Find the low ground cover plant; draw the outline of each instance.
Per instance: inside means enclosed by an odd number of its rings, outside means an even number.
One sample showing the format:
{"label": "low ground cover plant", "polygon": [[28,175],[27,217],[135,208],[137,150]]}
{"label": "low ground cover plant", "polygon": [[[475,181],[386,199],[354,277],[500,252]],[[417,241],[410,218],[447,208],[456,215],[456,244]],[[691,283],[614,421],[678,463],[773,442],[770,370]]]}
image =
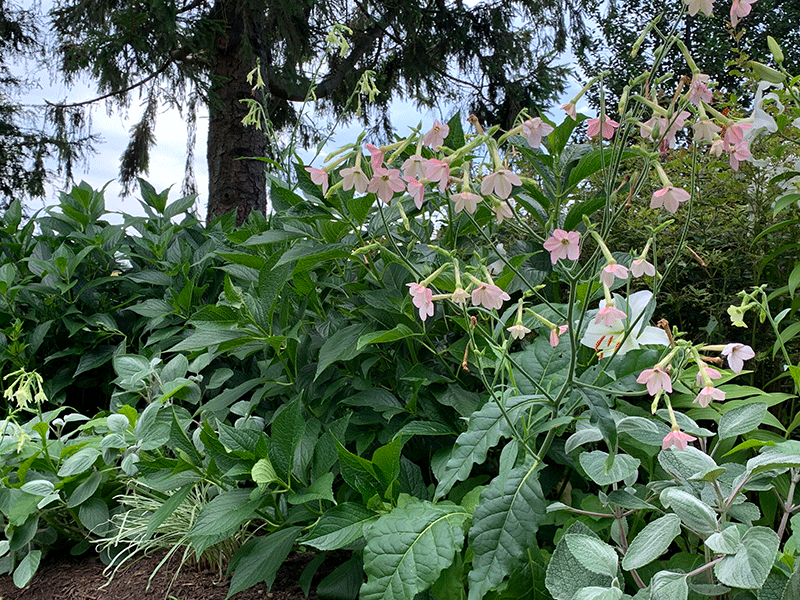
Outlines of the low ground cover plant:
{"label": "low ground cover plant", "polygon": [[[737,173],[763,129],[796,137],[799,93],[773,47],[778,68],[750,64],[757,77],[774,79],[771,106],[763,95],[750,121],[716,110],[713,87],[673,31],[656,23],[645,32],[663,40],[650,71],[630,82],[618,107],[604,107],[596,119],[575,113],[575,104],[600,75],[564,108],[568,116],[560,125],[527,113],[507,132],[456,116],[379,147],[356,139],[318,165],[271,178],[272,215],[253,214],[240,229],[226,216],[204,227],[191,216],[172,222],[193,204],[140,183],[147,218],[127,217],[119,227],[105,223],[102,192],[78,185],[54,208],[25,222],[17,204],[3,216],[0,280],[0,365],[7,412],[0,434],[0,508],[6,533],[0,566],[22,587],[31,579],[45,550],[62,544],[76,553],[99,548],[112,576],[142,554],[164,547],[182,560],[207,560],[231,576],[229,595],[261,582],[271,585],[280,564],[296,546],[319,551],[300,582],[308,590],[315,570],[334,554],[340,565],[317,587],[318,596],[370,600],[544,598],[567,600],[728,598],[791,599],[800,587],[796,512],[800,462],[794,405],[800,382],[796,350],[798,266],[792,266],[787,284],[745,289],[726,312],[734,332],[763,321],[775,336],[769,349],[742,337],[694,339],[670,324],[656,299],[681,265],[709,152]],[[782,388],[765,390],[741,380],[757,353],[774,353]],[[772,212],[794,211],[798,172],[790,169],[771,176],[783,188]],[[683,52],[691,76],[683,80],[660,73],[659,62],[667,52]],[[661,160],[679,142],[691,166],[677,185]],[[614,228],[633,212],[642,242],[627,247]],[[711,2],[688,2],[686,12],[711,14]],[[733,2],[731,20],[746,19],[749,3]],[[795,247],[783,243],[774,255],[791,262]],[[760,235],[797,226],[790,218]]]}

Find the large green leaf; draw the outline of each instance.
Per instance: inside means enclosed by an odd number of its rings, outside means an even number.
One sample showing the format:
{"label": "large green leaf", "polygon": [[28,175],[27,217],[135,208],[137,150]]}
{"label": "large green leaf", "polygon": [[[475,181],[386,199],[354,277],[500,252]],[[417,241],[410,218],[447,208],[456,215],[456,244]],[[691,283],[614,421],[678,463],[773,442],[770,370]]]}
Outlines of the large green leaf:
{"label": "large green leaf", "polygon": [[[442,477],[437,486],[434,500],[444,497],[456,482],[467,480],[474,465],[483,463],[486,459],[488,451],[496,446],[501,438],[511,437],[512,433],[511,426],[497,403],[490,401],[470,416],[467,431],[458,436],[450,457],[446,464]],[[506,402],[505,411],[512,423],[515,422],[529,397],[520,396],[508,398]]]}
{"label": "large green leaf", "polygon": [[453,562],[456,553],[461,550],[464,540],[463,524],[470,516],[464,508],[454,505],[443,504],[435,505],[429,502],[411,499],[405,506],[396,508],[365,528],[364,534],[367,542],[364,552],[364,568],[368,578],[361,588],[359,600],[413,600],[415,596],[435,583],[441,572]]}
{"label": "large green leaf", "polygon": [[605,452],[597,450],[598,451],[586,452],[579,454],[579,459],[581,466],[592,480],[599,485],[609,485],[623,480],[633,475],[637,470],[640,464],[639,460],[626,454],[618,454],[613,457],[613,460],[609,466],[609,454]]}
{"label": "large green leaf", "polygon": [[271,442],[269,446],[269,456],[276,471],[284,482],[291,481],[295,452],[303,436],[305,425],[302,413],[302,405],[298,397],[292,402],[285,404],[277,415],[273,419],[271,427]]}
{"label": "large green leaf", "polygon": [[618,557],[614,548],[593,536],[573,533],[564,536],[568,548],[582,566],[592,572],[614,578],[618,570]]}
{"label": "large green leaf", "polygon": [[570,352],[568,344],[561,344],[555,349],[550,346],[547,336],[538,336],[525,350],[511,355],[519,369],[514,369],[514,376],[517,387],[524,394],[537,394],[543,390],[548,391],[557,390],[565,379],[570,359]]}
{"label": "large green leaf", "polygon": [[232,560],[231,565],[233,572],[226,600],[235,594],[262,581],[266,583],[267,591],[271,588],[279,568],[292,549],[295,540],[300,533],[301,527],[289,527],[264,536],[249,540],[237,553]]}
{"label": "large green leaf", "polygon": [[302,543],[322,551],[340,549],[362,537],[364,526],[377,520],[379,515],[359,503],[342,503],[326,511],[312,529]]}
{"label": "large green leaf", "polygon": [[671,508],[678,516],[686,527],[705,538],[715,532],[718,526],[717,516],[713,509],[694,496],[683,490],[672,487],[661,491],[660,498],[662,505],[666,508]]}
{"label": "large green leaf", "polygon": [[14,584],[19,588],[25,587],[33,577],[37,570],[42,556],[42,551],[38,550],[30,551],[22,560],[14,571],[13,578]]}
{"label": "large green leaf", "polygon": [[[563,536],[555,550],[547,567],[545,583],[547,589],[555,600],[572,600],[573,596],[581,589],[591,587],[602,587],[609,588],[613,578],[595,573],[583,566],[571,552]],[[588,527],[579,522],[575,522],[566,530],[565,534],[579,534],[597,537]]]}
{"label": "large green leaf", "polygon": [[83,448],[65,460],[60,467],[58,473],[58,477],[68,477],[79,474],[91,468],[94,463],[101,455],[100,451],[95,448]]}
{"label": "large green leaf", "polygon": [[724,413],[720,418],[718,429],[719,440],[721,440],[745,434],[757,428],[761,423],[769,406],[765,403],[754,402],[730,410]]}
{"label": "large green leaf", "polygon": [[660,571],[654,575],[650,585],[651,589],[651,600],[686,600],[688,597],[688,584],[686,574],[667,571]]}
{"label": "large green leaf", "polygon": [[261,505],[261,497],[251,498],[252,489],[234,489],[221,493],[202,508],[193,527],[189,533],[189,538],[198,557],[210,546],[230,535],[247,520],[255,517],[254,511]]}
{"label": "large green leaf", "polygon": [[651,562],[663,554],[680,532],[680,518],[674,514],[666,514],[645,526],[631,542],[622,561],[622,569],[629,570],[637,569]]}
{"label": "large green leaf", "polygon": [[359,354],[363,350],[358,348],[358,340],[369,331],[370,327],[366,324],[354,324],[341,329],[325,341],[320,350],[319,359],[316,370],[315,379],[330,365],[334,362],[340,360],[350,360]]}
{"label": "large green leaf", "polygon": [[538,479],[538,466],[521,466],[511,470],[506,477],[496,477],[481,494],[480,502],[474,512],[473,523],[469,533],[470,546],[474,553],[473,567],[469,575],[470,588],[469,600],[480,600],[490,589],[495,588],[526,558],[527,549],[536,545],[536,533],[540,524],[546,517],[546,505]]}
{"label": "large green leaf", "polygon": [[714,567],[714,571],[721,583],[734,588],[757,589],[763,585],[773,565],[779,546],[779,537],[773,530],[765,527],[757,526],[745,531],[736,554],[726,556]]}

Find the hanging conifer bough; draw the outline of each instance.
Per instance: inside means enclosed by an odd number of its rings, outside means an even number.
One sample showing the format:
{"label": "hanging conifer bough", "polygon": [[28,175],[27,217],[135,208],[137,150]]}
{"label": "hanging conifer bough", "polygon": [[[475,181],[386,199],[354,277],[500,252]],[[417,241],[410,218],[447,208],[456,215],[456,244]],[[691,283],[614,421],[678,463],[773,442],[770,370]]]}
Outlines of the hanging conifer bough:
{"label": "hanging conifer bough", "polygon": [[[99,97],[123,107],[142,98],[147,108],[140,123],[132,128],[130,145],[122,157],[121,174],[122,184],[130,184],[148,165],[147,153],[154,143],[153,131],[158,111],[149,107],[169,105],[188,112],[197,100],[209,106],[207,161],[209,166],[208,219],[236,210],[240,224],[252,210],[266,210],[266,162],[245,158],[275,155],[275,140],[256,128],[242,124],[250,98],[260,101],[275,132],[296,126],[301,102],[313,99],[317,117],[355,117],[359,102],[349,101],[364,71],[372,70],[380,93],[371,105],[361,105],[360,118],[385,134],[392,128],[387,110],[392,98],[408,98],[425,107],[447,100],[476,114],[481,121],[509,126],[520,110],[546,107],[565,86],[568,68],[554,64],[570,37],[574,48],[583,48],[587,39],[581,16],[584,0],[562,0],[550,3],[527,0],[490,1],[467,7],[459,0],[355,0],[130,0],[57,0],[50,14],[57,39],[58,67],[69,81],[88,75],[96,81]],[[326,52],[328,33],[337,25],[350,28],[347,51]],[[307,120],[298,129],[300,143],[312,141],[318,130]],[[264,89],[255,89],[246,76],[260,63]]]}

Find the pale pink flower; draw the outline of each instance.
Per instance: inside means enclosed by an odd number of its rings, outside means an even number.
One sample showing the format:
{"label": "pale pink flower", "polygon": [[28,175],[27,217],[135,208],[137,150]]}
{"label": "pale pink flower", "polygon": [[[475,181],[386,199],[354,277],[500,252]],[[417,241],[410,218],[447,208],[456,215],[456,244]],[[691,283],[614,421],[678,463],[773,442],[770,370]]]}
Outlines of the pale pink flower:
{"label": "pale pink flower", "polygon": [[406,187],[400,176],[400,171],[396,169],[387,169],[379,167],[375,171],[374,177],[370,180],[367,188],[370,193],[375,193],[384,203],[389,203],[395,193],[404,191]]}
{"label": "pale pink flower", "polygon": [[725,143],[722,139],[718,139],[713,141],[711,145],[710,152],[714,154],[715,156],[720,157],[725,150]]}
{"label": "pale pink flower", "polygon": [[742,122],[732,124],[726,128],[726,130],[723,140],[729,145],[734,146],[739,143],[742,142],[747,131],[752,128],[752,124]]}
{"label": "pale pink flower", "polygon": [[575,231],[570,232],[560,229],[554,229],[552,236],[543,242],[543,246],[550,254],[551,263],[554,264],[560,259],[566,258],[573,261],[579,258],[580,249],[579,245],[580,237],[580,233]]}
{"label": "pale pink flower", "polygon": [[743,361],[754,357],[755,353],[750,346],[738,343],[730,343],[722,350],[721,355],[726,356],[730,369],[738,374],[743,370]]}
{"label": "pale pink flower", "polygon": [[[689,97],[689,102],[697,107],[701,100],[708,104],[711,104],[713,97],[712,91],[706,86],[710,75],[697,73],[693,75],[690,88]],[[710,7],[711,2],[709,2],[709,11]]]}
{"label": "pale pink flower", "polygon": [[536,118],[529,119],[522,123],[522,131],[530,147],[537,148],[541,145],[542,138],[552,132],[555,129],[547,123],[543,122],[541,118],[535,117]]}
{"label": "pale pink flower", "polygon": [[693,402],[698,404],[704,408],[708,406],[711,401],[725,401],[725,392],[722,391],[714,387],[706,386],[701,390],[693,401]]}
{"label": "pale pink flower", "polygon": [[424,186],[425,185],[412,177],[405,177],[407,184],[406,188],[409,194],[413,199],[418,210],[421,209],[423,204],[425,191]]}
{"label": "pale pink flower", "polygon": [[607,327],[613,327],[616,322],[626,319],[627,317],[626,313],[612,305],[606,305],[599,310],[595,318],[595,323],[603,325]]}
{"label": "pale pink flower", "polygon": [[568,103],[561,105],[561,109],[565,111],[573,120],[577,120],[576,107],[574,103]]}
{"label": "pale pink flower", "polygon": [[469,297],[469,295],[464,289],[459,287],[453,293],[451,297],[451,301],[455,303],[463,306],[466,302]]}
{"label": "pale pink flower", "polygon": [[371,155],[371,164],[373,172],[382,167],[384,159],[384,151],[370,143],[367,143],[365,146]]}
{"label": "pale pink flower", "polygon": [[365,193],[368,187],[369,180],[363,171],[358,167],[351,167],[343,168],[339,173],[343,179],[342,186],[345,191],[355,188],[358,193]]}
{"label": "pale pink flower", "polygon": [[655,267],[645,259],[640,258],[632,261],[630,269],[631,275],[636,278],[646,275],[651,277],[655,276]]}
{"label": "pale pink flower", "polygon": [[453,194],[451,198],[454,202],[454,209],[456,213],[465,210],[471,214],[475,213],[477,209],[477,204],[482,201],[482,197],[476,194],[469,192],[462,192],[457,194]]}
{"label": "pale pink flower", "polygon": [[446,163],[437,159],[429,159],[427,166],[425,176],[432,183],[438,182],[440,192],[444,193],[449,183],[449,165]]}
{"label": "pale pink flower", "polygon": [[608,288],[612,287],[615,277],[619,279],[628,279],[628,269],[623,265],[616,263],[608,263],[601,272],[599,278],[601,283],[605,284]]}
{"label": "pale pink flower", "polygon": [[738,171],[740,161],[748,160],[752,156],[749,147],[749,141],[743,140],[730,148],[729,164],[733,171]]}
{"label": "pale pink flower", "polygon": [[670,376],[660,366],[656,365],[653,369],[646,369],[638,376],[636,381],[641,384],[645,384],[650,395],[655,397],[661,389],[667,393],[672,393],[672,388]]}
{"label": "pale pink flower", "polygon": [[662,449],[665,450],[674,445],[679,450],[685,450],[688,443],[696,440],[697,438],[683,432],[672,429],[664,438],[662,444]]}
{"label": "pale pink flower", "polygon": [[700,120],[693,124],[694,134],[693,139],[695,142],[704,141],[711,143],[713,142],[714,135],[721,132],[721,128],[712,121],[708,120]]}
{"label": "pale pink flower", "polygon": [[322,187],[323,195],[326,194],[329,186],[328,173],[324,170],[313,167],[306,167],[305,170],[310,174],[310,178],[313,183]]}
{"label": "pale pink flower", "polygon": [[507,201],[501,201],[493,205],[493,210],[497,219],[499,225],[506,219],[510,219],[513,218],[513,214],[512,205]]}
{"label": "pale pink flower", "polygon": [[509,331],[512,337],[516,339],[523,339],[531,330],[523,325],[522,323],[518,323],[507,328],[507,331]]}
{"label": "pale pink flower", "polygon": [[730,12],[730,17],[732,26],[736,27],[738,20],[750,14],[751,10],[751,5],[757,0],[732,0]]}
{"label": "pale pink flower", "polygon": [[412,297],[412,302],[414,306],[418,308],[419,316],[422,321],[425,321],[428,316],[433,316],[434,312],[434,307],[432,297],[432,290],[417,283],[408,283],[409,291]]}
{"label": "pale pink flower", "polygon": [[664,138],[670,148],[674,148],[676,141],[676,134],[684,127],[686,120],[691,114],[687,111],[682,111],[674,117]]}
{"label": "pale pink flower", "polygon": [[481,183],[481,193],[486,196],[494,192],[500,199],[507,199],[510,195],[512,190],[512,186],[519,186],[523,183],[517,174],[507,169],[499,169],[484,178]]}
{"label": "pale pink flower", "polygon": [[705,380],[702,372],[704,371],[707,376],[710,380],[716,380],[721,378],[722,374],[717,370],[711,367],[705,367],[698,370],[698,373],[696,377],[696,386],[700,386],[705,385]]}
{"label": "pale pink flower", "polygon": [[701,9],[706,16],[712,16],[712,7],[714,0],[684,0],[684,1],[688,8],[688,11],[691,16],[695,16]]}
{"label": "pale pink flower", "polygon": [[640,135],[644,138],[654,141],[662,136],[667,128],[668,120],[664,117],[654,116],[639,125],[640,129]]}
{"label": "pale pink flower", "polygon": [[681,188],[668,186],[654,192],[651,199],[650,208],[655,209],[663,206],[666,210],[672,214],[676,213],[680,203],[687,201],[690,197],[689,192]]}
{"label": "pale pink flower", "polygon": [[481,305],[489,309],[500,309],[504,301],[510,300],[510,296],[495,284],[489,283],[481,283],[476,289],[472,291],[472,304],[476,306]]}
{"label": "pale pink flower", "polygon": [[609,139],[614,136],[614,131],[619,125],[619,123],[607,117],[606,116],[601,126],[600,118],[587,119],[587,136],[591,138],[597,136],[600,132],[603,139]]}
{"label": "pale pink flower", "polygon": [[401,167],[406,177],[412,177],[416,179],[421,179],[425,177],[428,161],[429,160],[417,154],[414,154],[405,160]]}
{"label": "pale pink flower", "polygon": [[559,336],[564,334],[568,329],[568,325],[560,325],[562,326],[555,327],[550,330],[550,334],[549,339],[551,347],[557,347],[559,344]]}
{"label": "pale pink flower", "polygon": [[425,135],[423,139],[423,144],[434,149],[436,149],[443,144],[445,139],[449,133],[449,126],[446,124],[442,124],[437,120],[435,120],[431,129]]}

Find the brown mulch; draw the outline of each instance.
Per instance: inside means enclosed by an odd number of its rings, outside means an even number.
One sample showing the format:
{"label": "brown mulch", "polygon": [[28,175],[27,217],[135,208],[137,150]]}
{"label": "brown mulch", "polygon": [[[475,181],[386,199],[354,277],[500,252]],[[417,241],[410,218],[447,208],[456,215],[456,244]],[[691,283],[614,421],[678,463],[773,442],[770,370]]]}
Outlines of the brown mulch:
{"label": "brown mulch", "polygon": [[[175,571],[168,566],[162,567],[147,590],[148,579],[164,554],[160,553],[143,559],[124,571],[118,572],[109,585],[99,589],[107,580],[103,573],[104,566],[96,554],[87,554],[79,557],[50,555],[44,559],[36,575],[29,585],[23,589],[16,588],[10,575],[0,576],[0,600],[224,600],[227,594],[229,580],[218,582],[218,572],[186,564],[170,589],[170,581]],[[312,585],[310,595],[306,598],[297,582],[304,568],[313,557],[310,553],[292,554],[279,570],[275,581],[269,593],[263,582],[232,596],[232,600],[318,600]],[[324,563],[314,578],[314,586],[329,570]]]}

